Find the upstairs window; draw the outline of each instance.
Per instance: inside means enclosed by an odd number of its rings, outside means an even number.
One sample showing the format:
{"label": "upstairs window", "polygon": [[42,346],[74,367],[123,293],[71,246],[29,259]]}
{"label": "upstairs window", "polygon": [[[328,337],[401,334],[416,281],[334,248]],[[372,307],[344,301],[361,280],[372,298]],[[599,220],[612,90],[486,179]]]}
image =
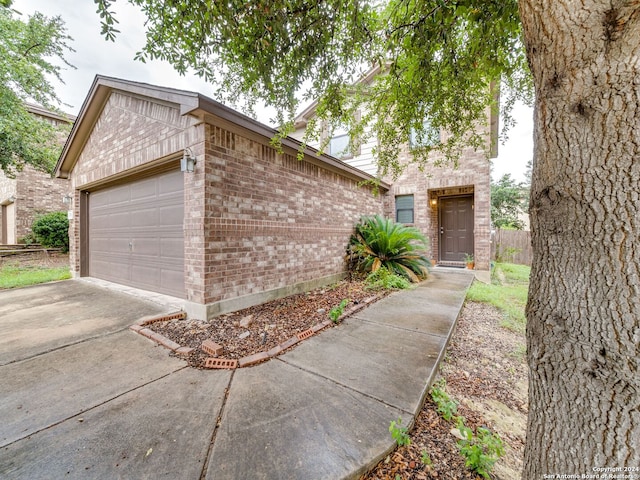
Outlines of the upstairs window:
{"label": "upstairs window", "polygon": [[[354,157],[360,155],[360,143],[357,137],[355,137],[355,152],[352,152],[352,139],[346,126],[338,123],[333,131],[327,145],[327,153],[332,156],[339,159],[349,159]],[[361,114],[359,110],[354,113],[354,121],[356,124],[360,122],[361,118]],[[328,125],[325,125],[324,134],[327,135],[329,131]]]}
{"label": "upstairs window", "polygon": [[425,120],[423,123],[423,132],[418,131],[414,128],[411,129],[409,143],[411,148],[430,147],[434,146],[440,143],[440,130],[432,126],[430,120]]}
{"label": "upstairs window", "polygon": [[342,126],[337,126],[333,133],[333,137],[329,141],[328,148],[328,152],[330,155],[340,159],[353,157],[350,148],[351,146],[350,137],[346,128]]}
{"label": "upstairs window", "polygon": [[399,195],[395,197],[396,215],[396,222],[406,224],[410,224],[414,223],[414,195]]}

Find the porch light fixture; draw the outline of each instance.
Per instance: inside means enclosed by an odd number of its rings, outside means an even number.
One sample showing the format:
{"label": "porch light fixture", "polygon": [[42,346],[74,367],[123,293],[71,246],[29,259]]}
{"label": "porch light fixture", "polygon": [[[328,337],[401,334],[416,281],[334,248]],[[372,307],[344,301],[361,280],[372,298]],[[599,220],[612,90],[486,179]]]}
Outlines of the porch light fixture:
{"label": "porch light fixture", "polygon": [[437,199],[435,198],[433,198],[430,200],[431,206],[435,207],[437,204]]}
{"label": "porch light fixture", "polygon": [[16,201],[16,197],[12,195],[8,199],[9,203],[14,203]]}
{"label": "porch light fixture", "polygon": [[72,202],[72,196],[69,194],[67,194],[62,198],[63,204],[68,205],[70,205]]}
{"label": "porch light fixture", "polygon": [[193,173],[195,170],[195,166],[197,162],[196,158],[193,154],[192,150],[188,147],[184,149],[183,156],[181,160],[181,172]]}

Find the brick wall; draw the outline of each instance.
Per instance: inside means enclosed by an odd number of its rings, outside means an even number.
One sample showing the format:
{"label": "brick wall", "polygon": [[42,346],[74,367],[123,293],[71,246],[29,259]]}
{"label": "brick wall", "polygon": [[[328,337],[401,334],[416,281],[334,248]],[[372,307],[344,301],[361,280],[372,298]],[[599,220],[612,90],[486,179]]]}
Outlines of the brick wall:
{"label": "brick wall", "polygon": [[[13,235],[9,235],[17,241],[31,233],[32,224],[37,215],[51,212],[67,210],[67,206],[62,201],[63,196],[71,192],[68,180],[53,178],[47,173],[39,171],[26,164],[21,172],[16,172],[16,179],[7,178],[4,173],[0,170],[0,203],[8,201],[9,197],[15,197],[15,222]],[[39,113],[31,112],[53,124],[59,124],[63,122],[47,115],[45,109]],[[67,138],[62,132],[58,137],[61,146]],[[0,210],[0,226],[2,221]]]}
{"label": "brick wall", "polygon": [[234,297],[253,294],[334,274],[344,271],[344,256],[349,237],[361,215],[382,213],[382,198],[374,196],[369,188],[358,187],[356,181],[305,160],[299,161],[292,155],[278,153],[271,147],[212,125],[207,125],[205,185],[206,194],[205,247],[205,302],[209,303]]}
{"label": "brick wall", "polygon": [[[409,163],[410,154],[407,148],[402,154],[401,161],[408,165],[400,178],[394,182],[389,193],[390,200],[388,205],[387,214],[393,218],[395,214],[395,204],[394,199],[396,195],[414,194],[414,223],[429,239],[431,250],[430,255],[431,259],[438,259],[439,240],[438,221],[438,200],[445,196],[472,194],[474,198],[474,241],[476,269],[489,270],[490,254],[490,163],[486,151],[478,151],[468,148],[463,151],[456,169],[453,165],[431,166],[421,172],[415,164]],[[436,205],[431,204],[430,199],[436,199]],[[433,161],[439,160],[434,156]]]}
{"label": "brick wall", "polygon": [[63,202],[63,197],[70,192],[70,182],[64,179],[52,178],[48,173],[40,172],[29,166],[25,167],[18,175],[16,185],[16,238],[20,239],[29,234],[35,217],[40,214],[58,211],[65,211],[69,208]]}

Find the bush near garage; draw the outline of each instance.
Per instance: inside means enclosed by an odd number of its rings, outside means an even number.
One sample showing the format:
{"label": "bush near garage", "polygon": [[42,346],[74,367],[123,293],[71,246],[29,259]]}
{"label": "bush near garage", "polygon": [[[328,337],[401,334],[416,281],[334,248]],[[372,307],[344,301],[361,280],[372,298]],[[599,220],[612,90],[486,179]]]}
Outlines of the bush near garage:
{"label": "bush near garage", "polygon": [[41,245],[48,248],[61,248],[64,253],[68,252],[69,248],[69,238],[68,234],[69,224],[67,212],[62,211],[44,214],[37,217],[33,222],[32,229],[33,234]]}

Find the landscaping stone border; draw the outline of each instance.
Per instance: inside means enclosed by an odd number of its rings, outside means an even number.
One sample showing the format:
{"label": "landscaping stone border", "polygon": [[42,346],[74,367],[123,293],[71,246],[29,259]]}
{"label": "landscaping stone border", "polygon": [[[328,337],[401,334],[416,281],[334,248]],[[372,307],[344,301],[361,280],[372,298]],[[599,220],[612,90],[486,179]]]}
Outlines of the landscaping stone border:
{"label": "landscaping stone border", "polygon": [[[205,359],[205,368],[214,369],[233,369],[253,366],[275,357],[298,343],[311,337],[332,324],[331,320],[326,320],[296,335],[267,351],[258,352],[238,359],[228,359],[215,356],[221,350],[221,346],[210,340],[203,342],[202,348],[204,352],[214,356]],[[182,311],[155,317],[141,319],[129,327],[132,331],[136,332],[181,355],[187,355],[193,352],[194,348],[182,346],[160,334],[146,327],[158,322],[179,319],[183,320],[187,317],[186,312]],[[349,308],[335,321],[336,325],[346,318],[361,310],[376,300],[380,299],[383,295],[375,295],[364,300],[360,303]]]}

